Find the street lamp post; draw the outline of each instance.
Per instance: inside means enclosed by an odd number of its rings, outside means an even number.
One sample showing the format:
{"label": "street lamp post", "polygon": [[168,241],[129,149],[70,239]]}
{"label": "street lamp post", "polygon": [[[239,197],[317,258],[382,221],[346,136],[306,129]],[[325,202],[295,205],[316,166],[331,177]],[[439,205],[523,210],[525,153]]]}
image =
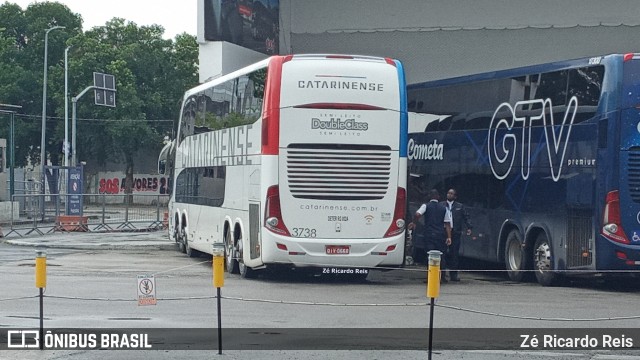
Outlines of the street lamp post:
{"label": "street lamp post", "polygon": [[76,115],[76,108],[77,102],[84,94],[90,90],[98,88],[99,87],[95,86],[89,86],[84,89],[81,93],[71,99],[72,101],[72,145],[71,143],[72,152],[71,165],[69,166],[75,167],[77,166],[76,149],[76,130],[77,126]]}
{"label": "street lamp post", "polygon": [[[45,195],[45,186],[46,177],[45,173],[46,157],[45,149],[46,127],[46,103],[47,81],[47,72],[48,42],[48,35],[50,31],[57,29],[62,29],[66,27],[60,26],[53,26],[45,31],[44,58],[44,66],[43,89],[42,112],[41,149],[40,153],[41,157],[41,183],[42,188],[41,193]],[[42,202],[40,208],[42,213],[42,217],[44,220],[44,198],[42,198]]]}
{"label": "street lamp post", "polygon": [[53,26],[45,31],[44,58],[44,66],[43,89],[42,112],[42,123],[41,146],[40,152],[41,158],[41,169],[42,173],[41,177],[42,181],[42,193],[44,193],[45,185],[45,173],[44,171],[46,163],[45,145],[46,131],[46,105],[47,83],[47,75],[48,39],[48,35],[50,31],[57,29],[63,29],[66,27],[60,26]]}
{"label": "street lamp post", "polygon": [[69,103],[68,94],[69,94],[68,89],[68,52],[71,47],[72,46],[68,46],[65,50],[65,57],[64,61],[65,67],[65,93],[64,97],[65,101],[65,128],[63,148],[64,157],[64,161],[63,163],[65,167],[69,166],[69,147],[68,136],[69,132],[68,109],[68,101]]}

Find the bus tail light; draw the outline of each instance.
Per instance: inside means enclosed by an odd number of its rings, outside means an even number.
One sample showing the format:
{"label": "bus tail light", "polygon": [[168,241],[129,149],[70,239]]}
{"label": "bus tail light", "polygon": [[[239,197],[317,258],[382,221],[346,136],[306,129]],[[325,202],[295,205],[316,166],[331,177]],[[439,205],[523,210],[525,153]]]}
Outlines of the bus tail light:
{"label": "bus tail light", "polygon": [[371,252],[371,255],[386,256],[388,255],[388,253],[393,251],[396,249],[396,245],[389,245],[384,252]]}
{"label": "bus tail light", "polygon": [[291,236],[282,218],[280,203],[279,192],[279,187],[275,185],[268,188],[267,193],[265,207],[265,217],[264,226],[271,231],[278,234],[286,236]]}
{"label": "bus tail light", "polygon": [[625,260],[629,259],[628,258],[626,254],[626,253],[620,251],[616,251],[616,255],[618,259]]}
{"label": "bus tail light", "polygon": [[395,236],[402,233],[405,229],[405,220],[406,194],[406,189],[398,187],[397,193],[394,213],[393,220],[391,224],[384,237],[390,237]]}
{"label": "bus tail light", "polygon": [[354,59],[354,57],[353,56],[345,55],[329,55],[325,57],[328,59]]}
{"label": "bus tail light", "polygon": [[630,244],[629,238],[627,238],[621,225],[621,216],[619,194],[618,189],[607,193],[603,217],[603,225],[601,233],[604,237],[612,241],[625,244]]}

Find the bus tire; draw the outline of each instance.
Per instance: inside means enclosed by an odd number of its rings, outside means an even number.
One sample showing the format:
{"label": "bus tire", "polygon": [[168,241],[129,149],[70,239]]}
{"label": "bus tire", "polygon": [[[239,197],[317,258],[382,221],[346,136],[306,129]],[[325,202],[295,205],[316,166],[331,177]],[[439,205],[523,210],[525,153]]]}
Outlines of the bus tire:
{"label": "bus tire", "polygon": [[190,247],[188,241],[188,235],[184,231],[183,240],[185,248],[185,252],[190,258],[199,257],[201,253],[198,251]]}
{"label": "bus tire", "polygon": [[233,274],[239,273],[239,267],[238,262],[239,253],[236,243],[233,238],[229,226],[225,233],[225,240],[224,238],[225,245],[225,262],[226,268],[228,273]]}
{"label": "bus tire", "polygon": [[250,279],[255,277],[255,270],[247,266],[241,261],[239,261],[239,272],[241,277],[243,278]]}
{"label": "bus tire", "polygon": [[539,284],[545,286],[551,286],[556,284],[558,280],[558,275],[553,270],[553,259],[551,246],[545,233],[540,233],[536,239],[533,251],[533,266],[536,279]]}
{"label": "bus tire", "polygon": [[256,271],[244,264],[244,260],[243,253],[244,255],[244,250],[242,246],[242,234],[238,234],[238,240],[236,243],[236,251],[238,263],[238,272],[240,273],[240,277],[244,279],[250,279],[255,277],[255,272]]}
{"label": "bus tire", "polygon": [[527,267],[527,257],[519,231],[515,229],[509,232],[505,246],[505,266],[510,280],[517,282],[521,282],[525,280]]}
{"label": "bus tire", "polygon": [[367,281],[368,273],[366,274],[352,274],[351,278],[353,282],[358,283],[367,283]]}
{"label": "bus tire", "polygon": [[176,229],[175,236],[176,242],[178,245],[178,250],[183,253],[186,253],[186,250],[184,240],[184,228],[179,228],[181,229]]}
{"label": "bus tire", "polygon": [[[238,270],[240,273],[240,277],[244,279],[253,279],[256,275],[254,270],[246,265],[245,265],[243,260],[242,259],[242,246],[238,246],[240,247],[238,262]],[[240,241],[237,243],[241,243]]]}

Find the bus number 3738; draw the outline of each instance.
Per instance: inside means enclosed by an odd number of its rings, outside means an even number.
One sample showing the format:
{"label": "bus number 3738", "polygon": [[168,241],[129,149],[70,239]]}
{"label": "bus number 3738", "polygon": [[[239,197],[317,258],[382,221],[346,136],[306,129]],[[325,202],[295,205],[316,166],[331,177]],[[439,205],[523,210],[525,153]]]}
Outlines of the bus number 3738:
{"label": "bus number 3738", "polygon": [[316,236],[316,229],[304,228],[293,228],[293,234],[291,234],[295,237],[308,238],[315,238]]}

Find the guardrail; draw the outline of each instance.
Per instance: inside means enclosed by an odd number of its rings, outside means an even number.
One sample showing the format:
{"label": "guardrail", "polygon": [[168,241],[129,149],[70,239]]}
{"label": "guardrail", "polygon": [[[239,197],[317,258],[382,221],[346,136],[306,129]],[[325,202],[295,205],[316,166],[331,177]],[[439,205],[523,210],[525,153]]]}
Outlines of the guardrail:
{"label": "guardrail", "polygon": [[[144,231],[164,229],[165,225],[165,213],[169,199],[169,195],[143,194],[80,194],[26,194],[12,196],[10,219],[0,223],[5,237],[13,235],[26,236],[35,233],[42,234],[60,231],[87,231],[91,232],[118,231]],[[82,213],[73,217],[80,223],[66,226],[64,222],[68,214],[66,210],[72,200],[76,200],[80,195],[82,199]]]}

